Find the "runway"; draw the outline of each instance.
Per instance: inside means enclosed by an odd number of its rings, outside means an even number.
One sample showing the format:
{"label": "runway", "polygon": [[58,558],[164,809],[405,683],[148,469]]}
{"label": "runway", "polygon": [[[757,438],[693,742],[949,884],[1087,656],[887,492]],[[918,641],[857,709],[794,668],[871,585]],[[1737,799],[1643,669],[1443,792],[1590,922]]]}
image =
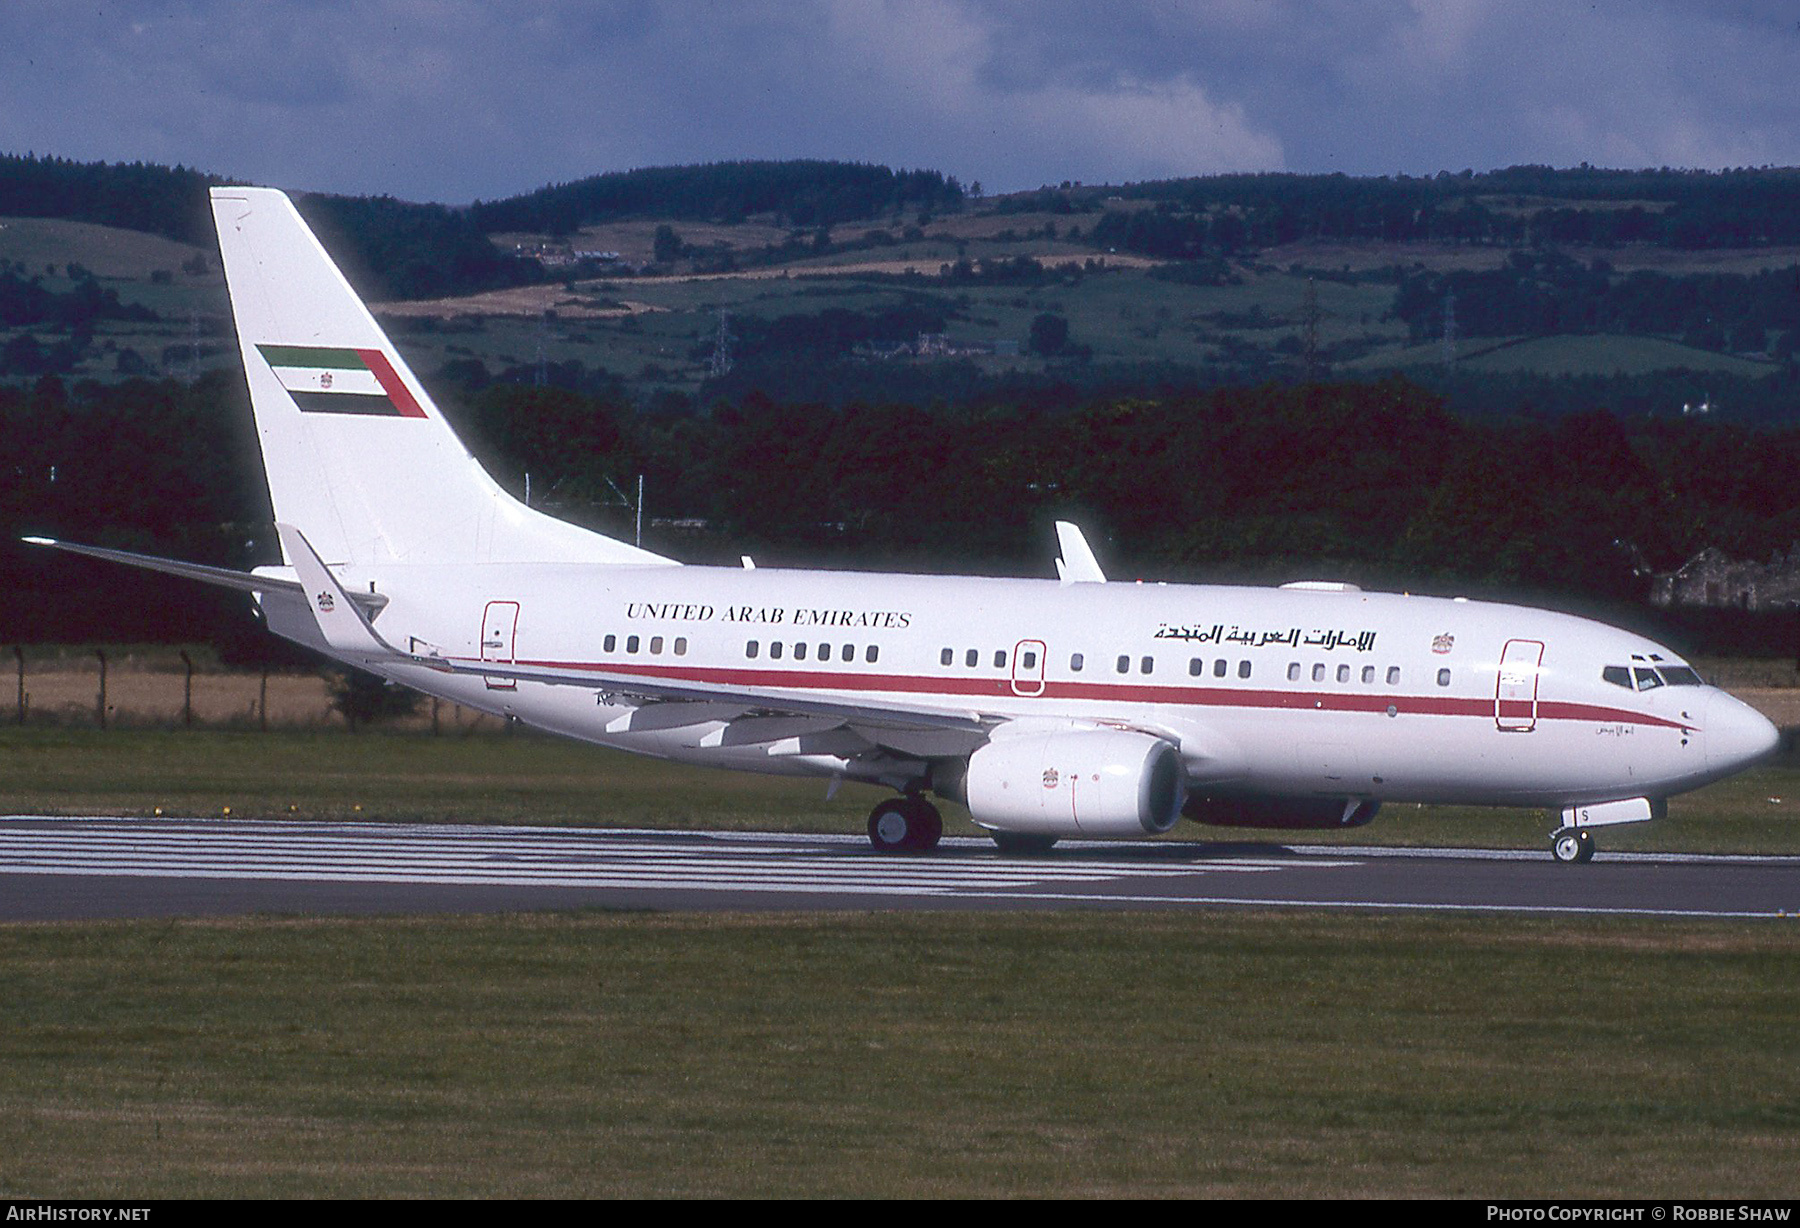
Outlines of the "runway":
{"label": "runway", "polygon": [[1241,842],[1067,843],[1045,856],[1006,856],[981,838],[948,838],[934,855],[878,855],[857,837],[373,823],[16,817],[0,818],[0,920],[274,914],[444,913],[572,908],[785,910],[1282,907],[1746,918],[1800,916],[1800,858],[1600,853],[1589,866],[1558,865],[1544,852],[1334,847]]}

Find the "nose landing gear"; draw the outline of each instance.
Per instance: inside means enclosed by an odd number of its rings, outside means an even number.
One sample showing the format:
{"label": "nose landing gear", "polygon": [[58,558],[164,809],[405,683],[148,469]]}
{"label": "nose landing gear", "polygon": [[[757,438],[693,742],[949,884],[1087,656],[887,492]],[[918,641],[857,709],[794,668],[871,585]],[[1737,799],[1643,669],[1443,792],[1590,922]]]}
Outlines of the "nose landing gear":
{"label": "nose landing gear", "polygon": [[891,853],[929,851],[937,846],[942,834],[942,817],[931,803],[915,794],[884,800],[873,809],[868,819],[868,831],[871,844],[877,851]]}

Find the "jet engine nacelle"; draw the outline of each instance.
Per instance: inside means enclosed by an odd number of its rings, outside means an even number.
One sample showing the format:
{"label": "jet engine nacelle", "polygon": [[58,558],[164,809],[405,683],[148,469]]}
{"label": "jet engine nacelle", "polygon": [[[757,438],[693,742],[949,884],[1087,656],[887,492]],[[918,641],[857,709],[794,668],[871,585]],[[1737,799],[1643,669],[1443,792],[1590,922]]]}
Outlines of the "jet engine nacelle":
{"label": "jet engine nacelle", "polygon": [[1182,813],[1200,823],[1233,827],[1287,829],[1331,829],[1360,826],[1371,821],[1379,810],[1380,802],[1357,799],[1332,798],[1222,797],[1194,795],[1187,799]]}
{"label": "jet engine nacelle", "polygon": [[1144,837],[1168,831],[1180,816],[1186,784],[1180,758],[1173,744],[1149,735],[1126,731],[1095,729],[999,737],[973,753],[958,787],[945,791],[967,805],[975,822],[994,830],[1059,836]]}

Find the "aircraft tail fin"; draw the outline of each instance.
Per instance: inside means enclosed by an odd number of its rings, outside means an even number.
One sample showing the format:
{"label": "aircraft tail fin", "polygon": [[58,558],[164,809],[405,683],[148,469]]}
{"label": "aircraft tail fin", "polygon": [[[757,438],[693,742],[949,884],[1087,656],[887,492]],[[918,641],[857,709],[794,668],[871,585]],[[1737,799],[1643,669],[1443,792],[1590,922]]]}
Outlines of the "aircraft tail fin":
{"label": "aircraft tail fin", "polygon": [[529,509],[501,489],[468,452],[284,193],[274,189],[212,188],[211,202],[276,521],[300,527],[321,557],[336,563],[581,562],[603,564],[670,564],[665,558]]}

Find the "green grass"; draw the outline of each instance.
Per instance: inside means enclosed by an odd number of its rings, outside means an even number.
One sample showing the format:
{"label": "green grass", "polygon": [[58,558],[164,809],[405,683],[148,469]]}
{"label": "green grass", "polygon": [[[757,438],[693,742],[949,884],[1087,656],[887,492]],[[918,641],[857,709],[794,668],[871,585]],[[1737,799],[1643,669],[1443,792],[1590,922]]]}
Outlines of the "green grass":
{"label": "green grass", "polygon": [[12,728],[0,733],[0,812],[99,813],[194,815],[269,818],[286,817],[667,827],[790,828],[800,830],[860,830],[874,794],[850,789],[832,804],[824,802],[825,783],[689,768],[530,734],[447,735],[320,732],[248,732]]}
{"label": "green grass", "polygon": [[1800,1151],[1800,933],[1783,926],[1232,913],[1199,914],[550,915],[482,918],[121,923],[0,927],[7,1011],[0,1037],[0,1197],[533,1196],[1135,1196],[1792,1197]]}
{"label": "green grass", "polygon": [[[1597,334],[1516,339],[1498,338],[1463,338],[1457,343],[1458,369],[1500,374],[1528,371],[1574,375],[1638,375],[1670,370],[1714,371],[1755,378],[1775,371],[1774,364],[1686,346],[1676,341],[1655,337]],[[1383,349],[1343,365],[1349,371],[1440,365],[1442,361],[1442,345],[1436,341],[1418,345]]]}
{"label": "green grass", "polygon": [[[1138,1196],[1791,1197],[1800,1149],[1800,932],[1785,924],[1258,912],[1184,913],[709,915],[583,912],[493,917],[110,922],[0,925],[0,1197],[560,1196]],[[29,728],[0,730],[0,810],[261,815],[860,831],[870,790],[825,802],[821,784],[683,768],[528,735],[162,732]],[[1795,848],[1788,805],[1766,799],[1800,780],[1780,764],[1679,801],[1668,822],[1643,827],[1666,847]],[[1523,812],[1398,809],[1348,838],[1421,843],[1540,843],[1543,824]],[[1181,827],[1185,838],[1316,837]]]}
{"label": "green grass", "polygon": [[[326,731],[240,732],[0,726],[0,813],[222,815],[244,818],[315,818],[860,833],[879,790],[852,785],[827,802],[824,782],[683,766],[531,734],[410,734]],[[1800,853],[1800,764],[1787,758],[1671,801],[1667,820],[1605,830],[1598,839],[1603,850]],[[1367,826],[1347,831],[1269,831],[1180,824],[1168,838],[1181,840],[1541,848],[1551,825],[1542,811],[1499,808],[1394,805]],[[944,802],[947,835],[980,835],[961,808]]]}
{"label": "green grass", "polygon": [[[1027,339],[1032,317],[1047,310],[1067,317],[1073,343],[1090,348],[1095,362],[1204,364],[1235,347],[1290,367],[1296,365],[1309,280],[1289,267],[1312,249],[1280,249],[1261,264],[1234,263],[1235,286],[1183,286],[1129,268],[1036,286],[943,284],[935,272],[962,255],[975,262],[1054,253],[1081,262],[1104,254],[1061,239],[998,239],[995,231],[1012,227],[1022,236],[1052,219],[1048,215],[990,216],[973,213],[939,220],[926,241],[795,256],[795,271],[874,261],[911,260],[925,275],[904,283],[858,275],[686,280],[650,277],[579,282],[574,296],[645,302],[663,310],[622,320],[492,318],[433,327],[398,322],[392,329],[411,366],[428,378],[449,358],[479,357],[492,371],[535,363],[539,350],[553,363],[572,359],[619,374],[636,395],[667,388],[695,393],[704,381],[719,310],[771,318],[837,306],[861,311],[896,305],[920,291],[959,305],[949,332],[958,339]],[[0,219],[0,259],[21,259],[34,271],[57,267],[45,284],[64,288],[63,268],[72,260],[96,270],[126,301],[144,303],[163,317],[154,323],[107,323],[75,378],[117,379],[111,346],[133,348],[160,367],[164,347],[186,347],[193,338],[189,318],[224,319],[229,313],[215,259],[204,277],[176,273],[168,284],[151,284],[151,272],[176,269],[199,249],[128,231],[43,219]],[[1476,371],[1568,374],[1644,373],[1681,367],[1760,376],[1772,366],[1648,337],[1551,337],[1495,348],[1496,339],[1464,338],[1462,364]],[[1387,317],[1394,297],[1391,285],[1315,281],[1319,342],[1327,353],[1349,341],[1356,356],[1335,365],[1343,373],[1436,365],[1442,360],[1439,345],[1408,346],[1404,327]],[[1359,264],[1408,265],[1445,256],[1436,246],[1353,245],[1336,252]],[[977,360],[983,372],[1040,371],[1041,360],[1024,354]],[[1656,251],[1648,263],[1689,272],[1690,254]],[[1243,317],[1258,310],[1275,326],[1248,330],[1216,317]],[[1711,253],[1707,261],[1766,261],[1767,253]],[[234,363],[234,349],[229,345],[201,362],[207,368]],[[854,239],[865,227],[840,227],[841,238]],[[1094,219],[1058,219],[1060,231]],[[186,374],[186,358],[171,361],[172,374]],[[729,240],[734,227],[705,229]],[[745,238],[776,233],[749,227]],[[34,332],[47,345],[60,334]]]}
{"label": "green grass", "polygon": [[203,253],[217,281],[219,263],[216,247],[202,248],[147,233],[89,223],[47,218],[0,217],[0,261],[23,261],[28,274],[44,273],[46,265],[54,265],[60,275],[70,261],[84,266],[101,278],[149,279],[154,271],[167,271],[178,280],[183,279],[182,264]]}

